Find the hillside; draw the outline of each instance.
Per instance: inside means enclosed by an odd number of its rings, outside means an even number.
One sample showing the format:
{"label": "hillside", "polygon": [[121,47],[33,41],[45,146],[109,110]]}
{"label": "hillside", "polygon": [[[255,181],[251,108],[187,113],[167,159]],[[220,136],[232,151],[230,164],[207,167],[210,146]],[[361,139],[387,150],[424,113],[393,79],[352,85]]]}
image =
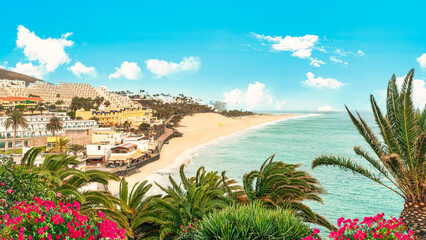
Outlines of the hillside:
{"label": "hillside", "polygon": [[43,80],[32,77],[22,74],[10,71],[0,68],[0,81],[1,79],[14,80],[21,80],[25,81],[27,86],[31,83],[33,83],[37,81],[43,81]]}

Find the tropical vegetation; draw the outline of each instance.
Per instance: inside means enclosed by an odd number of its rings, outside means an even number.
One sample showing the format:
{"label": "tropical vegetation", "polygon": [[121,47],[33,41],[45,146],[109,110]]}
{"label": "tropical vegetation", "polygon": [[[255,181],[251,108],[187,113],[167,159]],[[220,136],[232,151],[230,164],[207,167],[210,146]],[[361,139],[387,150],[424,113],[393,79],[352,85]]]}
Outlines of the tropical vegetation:
{"label": "tropical vegetation", "polygon": [[4,123],[6,130],[10,128],[12,128],[13,132],[13,151],[15,154],[16,148],[16,141],[17,131],[19,128],[24,129],[25,129],[28,127],[28,123],[22,112],[17,110],[14,110],[8,114],[7,118]]}
{"label": "tropical vegetation", "polygon": [[10,213],[0,217],[2,226],[0,234],[0,239],[16,239],[20,240],[27,239],[79,239],[83,240],[106,239],[125,239],[125,233],[124,229],[118,227],[116,223],[106,219],[102,212],[98,212],[98,214],[93,216],[88,216],[80,212],[80,202],[67,203],[51,201],[45,201],[39,198],[34,197],[32,202],[25,201],[14,203]]}
{"label": "tropical vegetation", "polygon": [[145,211],[137,216],[133,224],[136,226],[146,224],[151,224],[160,225],[156,235],[161,239],[168,239],[177,235],[181,226],[188,225],[194,219],[201,219],[207,214],[225,207],[236,199],[235,194],[242,188],[236,184],[235,180],[226,178],[224,171],[221,175],[214,171],[208,172],[202,167],[197,171],[196,177],[187,178],[184,172],[184,164],[180,168],[180,179],[181,183],[179,184],[171,177],[169,176],[170,186],[164,187],[156,183],[157,185],[165,194],[162,198],[155,198],[149,203]]}
{"label": "tropical vegetation", "polygon": [[[329,234],[329,238],[333,240],[347,239],[362,240],[372,240],[376,239],[397,240],[397,239],[404,240],[414,240],[418,238],[415,235],[414,231],[407,229],[406,224],[399,219],[392,217],[387,220],[384,217],[384,212],[373,217],[366,217],[360,222],[359,218],[351,219],[346,219],[342,217],[338,219],[337,224],[339,228],[337,231],[333,231]],[[312,234],[302,239],[303,240],[319,240],[318,235],[321,232],[315,228]]]}
{"label": "tropical vegetation", "polygon": [[317,157],[312,163],[312,169],[322,166],[333,166],[366,177],[379,184],[403,198],[405,202],[401,216],[402,220],[410,229],[418,231],[418,236],[426,239],[426,121],[426,108],[416,109],[413,103],[413,84],[414,70],[412,69],[404,78],[401,89],[399,89],[395,75],[390,79],[387,89],[386,108],[384,114],[371,94],[370,101],[379,136],[358,113],[354,114],[346,108],[353,123],[372,150],[373,154],[358,146],[354,147],[355,153],[366,161],[369,167],[354,160],[342,156],[324,155]]}
{"label": "tropical vegetation", "polygon": [[46,130],[51,132],[53,137],[55,137],[55,133],[56,133],[62,130],[63,128],[63,124],[62,120],[58,117],[55,116],[50,118],[49,123],[46,124]]}
{"label": "tropical vegetation", "polygon": [[206,240],[213,239],[219,239],[236,240],[243,239],[247,240],[268,239],[279,239],[286,240],[301,239],[309,235],[312,231],[310,226],[304,222],[301,218],[294,216],[291,210],[278,207],[274,208],[268,208],[258,202],[254,202],[247,205],[236,205],[228,206],[222,210],[213,212],[208,215],[199,222],[199,233],[194,239]]}
{"label": "tropical vegetation", "polygon": [[249,202],[259,201],[261,203],[274,207],[279,207],[287,209],[304,219],[304,221],[314,223],[325,227],[331,230],[336,228],[322,216],[316,213],[309,207],[302,202],[306,200],[324,203],[320,195],[328,193],[320,185],[317,179],[313,177],[307,172],[299,170],[300,164],[289,164],[279,161],[274,161],[274,154],[264,162],[259,170],[254,170],[249,173],[244,174],[243,181],[245,196]]}

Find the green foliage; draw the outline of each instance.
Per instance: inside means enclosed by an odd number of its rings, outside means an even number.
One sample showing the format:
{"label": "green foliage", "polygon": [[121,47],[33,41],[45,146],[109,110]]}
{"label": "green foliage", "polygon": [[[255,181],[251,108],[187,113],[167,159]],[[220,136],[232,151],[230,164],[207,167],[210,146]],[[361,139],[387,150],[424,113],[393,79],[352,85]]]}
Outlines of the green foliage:
{"label": "green foliage", "polygon": [[160,239],[167,239],[178,234],[180,226],[186,226],[194,219],[201,219],[207,214],[225,207],[234,201],[236,192],[240,190],[240,186],[236,185],[236,181],[228,179],[223,172],[221,176],[216,172],[206,172],[203,167],[198,170],[195,177],[187,178],[184,172],[184,164],[180,168],[180,178],[181,182],[179,185],[171,176],[169,179],[171,185],[166,188],[156,183],[166,194],[162,199],[155,199],[148,204],[147,210],[137,216],[132,226],[137,226],[148,223],[160,226],[159,232],[156,233]]}
{"label": "green foliage", "polygon": [[13,146],[13,150],[15,153],[16,143],[16,133],[18,129],[19,128],[26,129],[28,126],[28,122],[21,111],[15,110],[8,114],[8,116],[4,123],[5,128],[7,129],[12,128],[12,129],[14,133]]}
{"label": "green foliage", "polygon": [[102,211],[108,219],[114,220],[120,226],[126,229],[129,235],[132,236],[132,232],[130,228],[126,217],[118,210],[128,211],[125,202],[118,198],[114,197],[111,193],[104,191],[91,191],[93,190],[79,191],[83,186],[94,183],[106,186],[109,181],[117,181],[120,179],[115,174],[96,170],[82,171],[71,167],[76,167],[80,162],[76,160],[75,156],[71,157],[63,154],[57,155],[46,155],[41,166],[37,168],[34,167],[35,158],[41,153],[42,148],[33,148],[23,156],[22,163],[30,168],[35,169],[47,176],[51,176],[54,191],[61,194],[61,200],[68,202],[72,202],[76,200],[82,203],[81,208],[83,214],[92,215],[98,211]]}
{"label": "green foliage", "polygon": [[75,113],[76,115],[75,111],[68,111],[67,113],[67,117],[68,115],[71,119],[75,119]]}
{"label": "green foliage", "polygon": [[61,119],[55,116],[50,118],[49,123],[46,124],[46,130],[51,132],[53,137],[55,134],[63,129],[63,123]]}
{"label": "green foliage", "polygon": [[[155,94],[151,96],[147,94],[141,99],[137,99],[137,101],[146,107],[153,109],[153,115],[161,119],[167,119],[175,115],[179,115],[180,119],[176,119],[178,123],[183,116],[189,115],[193,115],[194,113],[198,113],[213,112],[212,108],[206,105],[200,104],[199,101],[191,97],[186,96],[182,94],[175,96],[168,94],[160,93],[162,94]],[[141,94],[146,91],[140,90]],[[163,100],[167,98],[167,101]]]}
{"label": "green foliage", "polygon": [[126,209],[121,209],[123,214],[126,216],[128,222],[132,229],[133,234],[137,239],[146,237],[150,235],[153,228],[153,225],[149,223],[140,224],[136,225],[133,224],[134,220],[140,215],[144,215],[146,209],[148,205],[153,199],[157,199],[161,197],[161,195],[156,195],[146,196],[146,194],[151,188],[153,184],[147,184],[148,181],[139,182],[134,185],[130,191],[127,181],[123,177],[120,182],[119,191],[119,197],[126,205]]}
{"label": "green foliage", "polygon": [[425,122],[426,116],[426,108],[415,110],[412,98],[414,69],[413,69],[406,75],[400,92],[397,86],[395,74],[389,82],[387,91],[386,114],[383,114],[377,104],[374,97],[371,95],[370,100],[376,124],[380,132],[380,138],[375,134],[361,116],[358,112],[356,116],[346,108],[349,115],[354,125],[373,151],[374,155],[370,155],[367,151],[359,147],[354,148],[355,153],[366,161],[372,168],[367,168],[351,159],[338,156],[321,156],[315,159],[312,163],[312,168],[323,166],[334,166],[366,177],[380,184],[399,195],[406,201],[411,202],[426,202],[426,126]]}
{"label": "green foliage", "polygon": [[42,173],[37,169],[31,169],[25,166],[15,165],[11,159],[6,159],[0,162],[0,211],[0,215],[3,215],[8,212],[10,208],[15,202],[30,201],[36,196],[38,197],[42,196],[46,200],[52,199],[56,196],[53,190],[53,186],[51,182],[52,178]]}
{"label": "green foliage", "polygon": [[70,107],[72,111],[74,111],[82,109],[82,108],[87,111],[94,108],[97,102],[93,99],[90,97],[86,98],[82,97],[77,97],[77,96],[72,98]]}
{"label": "green foliage", "polygon": [[250,111],[236,110],[232,110],[226,111],[226,110],[219,113],[221,114],[228,117],[238,117],[247,116],[256,115],[256,113]]}
{"label": "green foliage", "polygon": [[259,170],[255,170],[247,174],[244,174],[243,180],[243,184],[246,196],[250,202],[258,201],[266,205],[274,207],[280,207],[289,209],[301,217],[306,221],[321,225],[329,229],[336,228],[323,217],[312,210],[306,205],[301,202],[307,200],[314,201],[322,203],[321,194],[326,194],[326,192],[320,185],[319,181],[308,173],[304,171],[298,170],[301,164],[289,164],[279,161],[273,161],[274,154],[264,162]]}
{"label": "green foliage", "polygon": [[78,144],[71,144],[67,146],[68,151],[72,152],[75,157],[79,152],[80,152],[84,150],[86,148],[82,145]]}
{"label": "green foliage", "polygon": [[248,205],[241,205],[227,206],[224,210],[211,213],[200,221],[200,236],[194,239],[201,239],[210,240],[217,239],[238,240],[242,239],[246,240],[269,239],[281,239],[286,240],[301,239],[311,234],[312,230],[307,224],[303,223],[303,219],[297,217],[293,215],[291,210],[287,210],[280,208],[267,208],[262,204],[256,203],[252,203]]}

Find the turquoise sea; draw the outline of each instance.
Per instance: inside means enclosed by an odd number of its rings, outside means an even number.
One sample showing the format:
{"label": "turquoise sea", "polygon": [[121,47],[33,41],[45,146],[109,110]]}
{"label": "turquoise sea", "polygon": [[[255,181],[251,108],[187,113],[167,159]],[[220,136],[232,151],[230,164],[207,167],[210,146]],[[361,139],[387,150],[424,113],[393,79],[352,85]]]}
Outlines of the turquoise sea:
{"label": "turquoise sea", "polygon": [[[268,125],[260,126],[219,139],[194,149],[189,150],[180,156],[174,167],[167,170],[163,173],[172,173],[183,162],[188,164],[186,168],[187,176],[193,176],[200,166],[205,166],[207,170],[226,171],[227,176],[241,181],[243,174],[259,168],[267,157],[276,153],[275,160],[291,163],[301,163],[303,169],[309,172],[320,180],[324,188],[328,191],[328,195],[323,196],[324,205],[312,202],[305,202],[312,208],[335,224],[339,217],[351,218],[369,216],[384,212],[388,216],[399,216],[404,202],[399,196],[379,185],[361,176],[356,176],[349,172],[345,172],[336,168],[330,168],[323,167],[312,170],[310,166],[313,159],[322,154],[332,154],[346,156],[362,162],[364,161],[353,153],[353,147],[357,145],[369,150],[346,113],[333,113],[331,114],[308,114],[300,117],[277,122]],[[158,174],[153,176],[157,182],[167,185],[167,176]],[[374,125],[372,114],[367,112],[361,114],[370,125]],[[319,229],[325,234],[328,232],[323,229]],[[177,173],[171,175],[178,179]]]}

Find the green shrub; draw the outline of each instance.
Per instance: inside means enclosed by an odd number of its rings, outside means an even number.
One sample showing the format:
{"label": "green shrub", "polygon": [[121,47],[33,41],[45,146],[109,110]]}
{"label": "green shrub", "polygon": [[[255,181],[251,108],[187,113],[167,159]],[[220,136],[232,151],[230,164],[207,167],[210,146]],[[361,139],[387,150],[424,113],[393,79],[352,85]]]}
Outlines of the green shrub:
{"label": "green shrub", "polygon": [[247,205],[240,205],[230,206],[221,211],[217,211],[210,214],[200,221],[200,239],[217,239],[238,240],[243,239],[247,240],[262,239],[301,239],[309,235],[312,231],[310,227],[300,218],[293,215],[290,211],[279,208],[273,209],[264,207],[258,203],[254,203]]}
{"label": "green shrub", "polygon": [[31,201],[35,196],[39,197],[41,196],[47,200],[55,198],[55,193],[53,190],[51,182],[52,179],[48,179],[36,169],[30,169],[24,166],[18,165],[14,165],[12,160],[8,159],[0,161],[0,215],[2,215],[9,211],[10,207],[16,202]]}

